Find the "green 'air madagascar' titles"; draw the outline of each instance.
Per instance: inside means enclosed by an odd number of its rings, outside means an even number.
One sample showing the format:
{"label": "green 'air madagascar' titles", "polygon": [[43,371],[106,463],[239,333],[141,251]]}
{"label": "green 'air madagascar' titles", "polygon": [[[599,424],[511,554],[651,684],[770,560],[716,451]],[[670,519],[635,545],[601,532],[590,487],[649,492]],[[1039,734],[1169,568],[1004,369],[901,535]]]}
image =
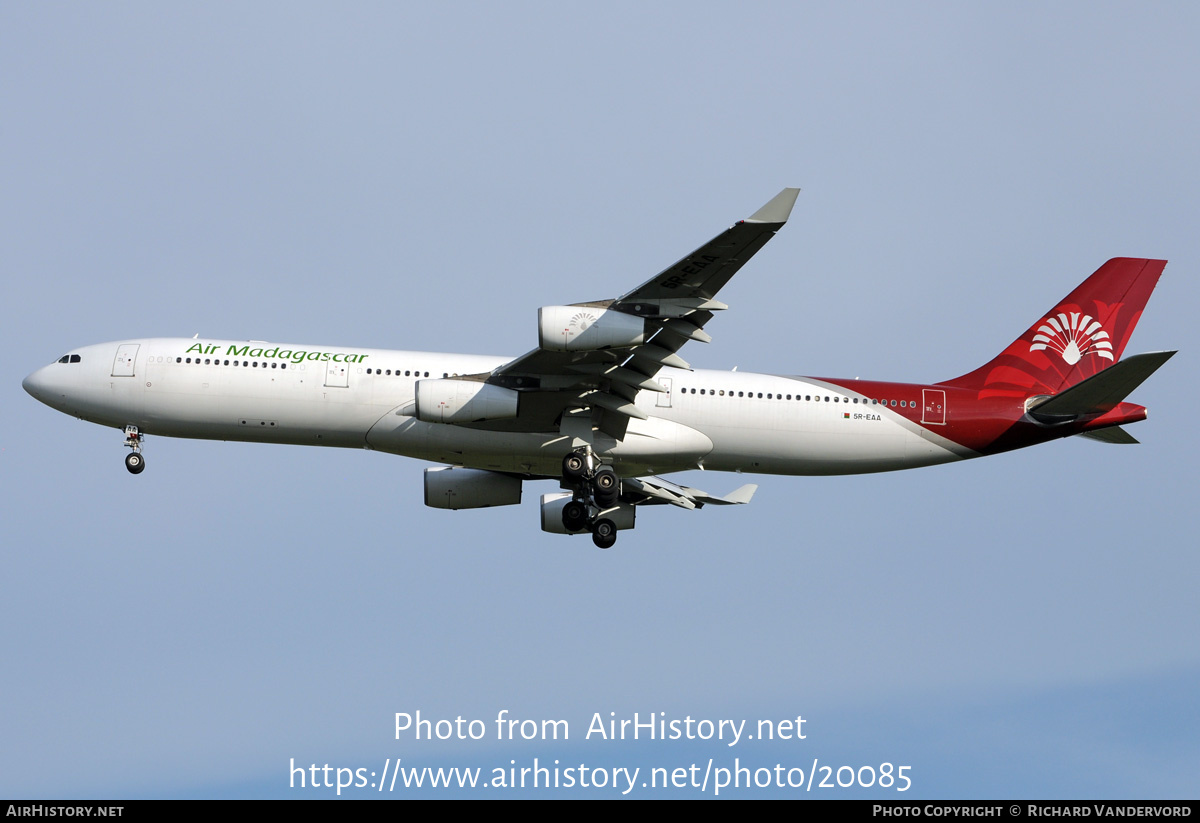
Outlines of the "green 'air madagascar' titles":
{"label": "green 'air madagascar' titles", "polygon": [[[314,362],[328,361],[350,363],[362,363],[370,356],[366,354],[337,352],[322,352],[282,349],[278,347],[269,348],[229,345],[224,356],[277,359],[284,360],[297,364],[307,361]],[[219,346],[212,344],[203,344],[197,343],[188,348],[185,353],[190,354],[213,355],[218,353]]]}

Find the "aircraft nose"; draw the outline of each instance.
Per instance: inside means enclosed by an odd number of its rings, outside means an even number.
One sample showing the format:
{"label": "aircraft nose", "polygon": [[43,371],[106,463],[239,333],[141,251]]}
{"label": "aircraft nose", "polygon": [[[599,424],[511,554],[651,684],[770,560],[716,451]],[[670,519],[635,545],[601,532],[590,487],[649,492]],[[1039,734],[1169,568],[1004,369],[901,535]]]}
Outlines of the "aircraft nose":
{"label": "aircraft nose", "polygon": [[45,403],[51,392],[50,380],[47,374],[49,367],[44,367],[28,375],[22,382],[22,386],[26,392],[39,401]]}

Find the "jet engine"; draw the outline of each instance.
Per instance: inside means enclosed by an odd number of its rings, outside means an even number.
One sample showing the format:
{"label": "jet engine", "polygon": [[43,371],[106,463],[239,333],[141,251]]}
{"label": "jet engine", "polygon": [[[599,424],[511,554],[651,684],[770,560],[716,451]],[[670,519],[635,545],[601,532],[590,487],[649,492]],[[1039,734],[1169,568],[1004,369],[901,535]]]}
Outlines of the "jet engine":
{"label": "jet engine", "polygon": [[[572,500],[573,495],[569,492],[545,494],[541,496],[541,527],[543,531],[556,534],[573,534],[586,533],[586,531],[568,531],[563,524],[563,507]],[[635,506],[628,503],[619,503],[615,508],[605,510],[598,517],[610,519],[618,530],[626,530],[635,528]]]}
{"label": "jet engine", "polygon": [[618,347],[627,347],[643,343],[647,335],[647,322],[641,317],[616,311],[584,306],[549,306],[539,308],[539,348],[549,351],[590,351]]}
{"label": "jet engine", "polygon": [[416,382],[416,415],[422,422],[441,423],[463,423],[491,420],[516,418],[518,411],[518,393],[511,389],[477,381],[454,379],[429,379]]}
{"label": "jet engine", "polygon": [[436,508],[449,509],[465,509],[520,504],[523,483],[520,478],[483,470],[445,467],[426,469],[424,473],[425,505]]}

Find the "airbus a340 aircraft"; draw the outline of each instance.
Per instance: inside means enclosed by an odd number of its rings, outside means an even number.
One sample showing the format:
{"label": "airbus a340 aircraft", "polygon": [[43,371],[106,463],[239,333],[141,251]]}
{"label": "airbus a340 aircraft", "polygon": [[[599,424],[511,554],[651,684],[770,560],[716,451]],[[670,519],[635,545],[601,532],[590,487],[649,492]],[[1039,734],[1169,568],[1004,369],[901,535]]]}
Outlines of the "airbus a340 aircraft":
{"label": "airbus a340 aircraft", "polygon": [[691,369],[678,352],[689,341],[709,342],[704,326],[726,305],[715,300],[720,289],[786,222],[799,190],[787,188],[759,210],[640,286],[616,299],[539,308],[537,349],[515,358],[202,339],[136,339],[77,348],[24,379],[30,395],[59,411],[124,431],[127,469],[136,475],[145,469],[142,447],[146,435],[368,448],[448,465],[425,470],[425,505],[453,509],[517,504],[524,480],[555,479],[563,491],[541,497],[542,529],[557,533],[591,533],[595,545],[608,549],[644,505],[669,504],[688,509],[750,501],[755,484],[721,496],[661,480],[660,474],[692,469],[770,474],[833,475],[905,469],[983,456],[1077,434],[1107,443],[1137,443],[1121,426],[1145,419],[1146,409],[1123,400],[1175,352],[1156,352],[1120,359],[1166,261],[1119,258],[1107,262],[989,363],[958,378],[927,385]]}

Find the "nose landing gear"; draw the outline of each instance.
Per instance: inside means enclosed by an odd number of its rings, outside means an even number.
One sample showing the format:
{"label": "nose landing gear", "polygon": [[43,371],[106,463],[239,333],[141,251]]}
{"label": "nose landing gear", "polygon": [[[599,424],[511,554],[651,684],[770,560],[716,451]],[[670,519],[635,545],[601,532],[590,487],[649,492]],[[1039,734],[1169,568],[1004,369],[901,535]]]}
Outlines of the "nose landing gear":
{"label": "nose landing gear", "polygon": [[145,461],[141,451],[141,446],[143,437],[137,426],[127,425],[125,429],[125,446],[132,449],[131,453],[125,456],[125,464],[128,471],[132,474],[140,474],[145,468]]}
{"label": "nose landing gear", "polygon": [[[568,454],[563,461],[563,487],[571,489],[574,494],[573,499],[562,508],[563,527],[572,532],[587,530],[592,533],[593,541],[598,548],[607,549],[616,543],[617,529],[613,521],[598,515],[618,504],[620,494],[620,483],[618,475],[612,467],[600,464],[594,453],[589,449],[581,449]],[[599,511],[596,515],[592,514],[593,506]]]}

